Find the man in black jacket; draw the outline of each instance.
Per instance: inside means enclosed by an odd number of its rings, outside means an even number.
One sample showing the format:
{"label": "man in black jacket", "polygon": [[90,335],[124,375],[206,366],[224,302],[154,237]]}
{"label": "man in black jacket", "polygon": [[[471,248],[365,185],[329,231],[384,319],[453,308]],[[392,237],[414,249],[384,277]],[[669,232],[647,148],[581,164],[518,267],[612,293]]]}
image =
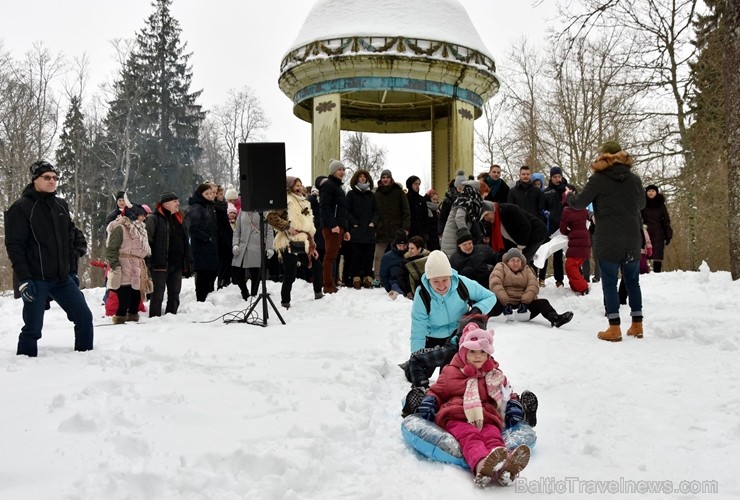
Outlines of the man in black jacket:
{"label": "man in black jacket", "polygon": [[74,324],[75,338],[74,350],[79,351],[93,350],[93,330],[92,315],[83,295],[70,273],[72,261],[78,258],[74,251],[71,237],[75,230],[66,202],[55,196],[59,175],[56,167],[51,162],[40,160],[31,165],[32,182],[26,187],[21,197],[12,204],[5,214],[6,230],[6,248],[19,284],[18,290],[24,302],[23,313],[24,325],[19,336],[17,354],[35,357],[38,353],[37,342],[41,337],[45,306],[49,296],[56,301]]}
{"label": "man in black jacket", "polygon": [[500,260],[500,255],[494,252],[490,246],[482,244],[474,244],[472,234],[466,228],[458,230],[457,237],[457,250],[449,259],[451,267],[456,270],[460,274],[478,282],[482,286],[487,289],[489,286],[489,280],[490,274],[493,268]]}
{"label": "man in black jacket", "polygon": [[180,205],[179,199],[174,192],[168,191],[161,194],[160,199],[155,211],[147,217],[146,223],[147,233],[151,250],[150,267],[154,287],[150,303],[149,317],[161,316],[165,290],[167,290],[167,300],[165,313],[177,314],[183,274],[190,276],[190,256],[188,238],[183,221],[183,217],[179,209]]}
{"label": "man in black jacket", "polygon": [[[543,213],[546,220],[548,236],[559,229],[563,211],[563,194],[565,193],[566,185],[562,175],[562,168],[555,166],[550,169],[550,180],[548,186],[544,192],[544,205],[545,209]],[[556,281],[556,286],[561,287],[564,285],[563,250],[559,250],[553,254],[553,274]],[[547,263],[547,259],[539,274],[540,286],[543,286],[546,275]]]}
{"label": "man in black jacket", "polygon": [[323,261],[323,293],[336,293],[337,291],[334,275],[334,264],[337,258],[342,240],[350,241],[350,234],[347,230],[348,226],[346,196],[342,188],[342,184],[345,173],[345,166],[341,161],[331,160],[329,168],[329,179],[320,186],[320,208],[322,232],[325,245],[325,253]]}

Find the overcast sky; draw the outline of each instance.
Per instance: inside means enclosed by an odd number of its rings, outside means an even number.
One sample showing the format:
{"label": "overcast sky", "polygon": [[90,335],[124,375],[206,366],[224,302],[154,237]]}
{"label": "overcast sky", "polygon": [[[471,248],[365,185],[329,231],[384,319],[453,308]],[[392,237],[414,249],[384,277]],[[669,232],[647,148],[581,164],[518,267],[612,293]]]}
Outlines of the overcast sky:
{"label": "overcast sky", "polygon": [[[187,42],[187,50],[192,52],[193,90],[202,89],[201,103],[206,109],[225,100],[228,89],[249,85],[260,99],[272,123],[267,140],[286,143],[287,164],[309,184],[311,154],[310,125],[293,116],[291,102],[280,90],[277,84],[281,59],[297,37],[306,16],[315,2],[308,0],[232,1],[226,0],[174,0],[172,10],[182,29],[181,40]],[[87,53],[91,67],[91,80],[88,86],[88,97],[96,91],[100,83],[114,79],[118,70],[110,40],[132,37],[143,27],[152,10],[149,0],[28,0],[14,2],[4,1],[0,18],[0,37],[6,50],[19,58],[36,42],[41,41],[54,52],[61,52],[70,59]],[[532,8],[529,0],[459,0],[470,16],[489,52],[497,61],[523,36],[538,43],[547,27],[547,17],[553,15],[552,6]],[[373,135],[373,140],[388,149],[387,165],[402,184],[412,172],[425,180],[430,178],[430,133]],[[484,168],[476,165],[476,173]]]}

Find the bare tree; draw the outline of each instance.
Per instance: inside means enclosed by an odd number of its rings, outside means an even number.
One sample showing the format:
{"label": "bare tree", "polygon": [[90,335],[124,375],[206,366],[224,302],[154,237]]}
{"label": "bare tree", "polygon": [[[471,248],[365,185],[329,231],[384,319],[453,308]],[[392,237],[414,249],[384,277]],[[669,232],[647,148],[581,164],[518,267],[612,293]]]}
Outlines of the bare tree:
{"label": "bare tree", "polygon": [[359,132],[347,132],[343,133],[342,144],[342,159],[347,169],[347,175],[350,176],[359,169],[363,169],[367,170],[375,181],[379,179],[381,171],[383,170],[387,153],[385,149],[372,143],[371,139],[365,133]]}
{"label": "bare tree", "polygon": [[238,167],[238,144],[250,141],[260,140],[265,131],[269,128],[270,122],[263,109],[259,99],[250,87],[245,86],[238,90],[233,89],[229,90],[227,99],[224,104],[216,106],[213,111],[214,119],[219,128],[219,134],[223,143],[226,160],[230,168],[230,176],[227,180],[234,184]]}
{"label": "bare tree", "polygon": [[199,132],[199,143],[203,150],[200,158],[198,162],[198,174],[204,179],[211,180],[219,184],[226,184],[233,176],[232,162],[233,158],[230,160],[222,139],[222,130],[220,124],[214,120],[212,116],[208,115],[201,125]]}
{"label": "bare tree", "polygon": [[688,130],[692,119],[687,101],[692,90],[688,63],[695,57],[696,48],[692,43],[693,31],[699,0],[674,0],[670,2],[659,0],[582,0],[568,3],[563,15],[566,25],[555,39],[575,47],[581,38],[591,38],[614,32],[620,33],[623,46],[637,47],[625,61],[625,67],[632,79],[625,83],[643,104],[642,119],[646,122],[642,129],[655,135],[640,148],[635,147],[645,161],[661,157],[680,156],[682,173],[676,188],[682,190],[688,210],[688,248],[690,268],[695,269],[698,264],[696,251],[698,218],[696,208],[698,179],[696,163],[690,148],[685,147],[689,143]]}

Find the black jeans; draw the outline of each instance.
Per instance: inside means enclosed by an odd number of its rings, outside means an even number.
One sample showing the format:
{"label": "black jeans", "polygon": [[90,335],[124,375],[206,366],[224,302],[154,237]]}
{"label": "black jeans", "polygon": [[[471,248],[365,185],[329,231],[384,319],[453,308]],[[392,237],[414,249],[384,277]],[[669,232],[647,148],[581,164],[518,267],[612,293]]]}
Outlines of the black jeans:
{"label": "black jeans", "polygon": [[[254,296],[258,295],[261,278],[260,268],[244,268],[235,266],[231,268],[232,274],[232,282],[238,286],[243,296],[250,295]],[[246,283],[247,279],[251,280],[249,292],[247,289]]]}
{"label": "black jeans", "polygon": [[[563,254],[563,250],[559,250],[552,255],[553,275],[556,281],[562,283],[564,279]],[[539,271],[539,275],[538,276],[540,280],[545,280],[548,263],[548,258],[543,266]]]}
{"label": "black jeans", "polygon": [[164,300],[165,288],[167,292],[167,300],[165,313],[177,314],[180,302],[179,297],[182,284],[182,271],[178,268],[171,268],[166,271],[152,271],[152,278],[154,286],[149,308],[149,317],[162,316],[162,304]]}
{"label": "black jeans", "polygon": [[115,291],[118,297],[118,307],[116,313],[117,316],[125,316],[128,314],[137,314],[140,302],[141,302],[141,293],[139,290],[133,289],[131,285],[122,285]]}
{"label": "black jeans", "polygon": [[24,325],[19,336],[17,355],[37,356],[37,342],[41,337],[47,296],[53,298],[65,312],[74,325],[75,340],[74,347],[75,351],[85,351],[93,349],[93,327],[92,314],[81,291],[72,278],[68,277],[65,281],[59,282],[48,280],[33,280],[36,288],[36,299],[32,302],[27,302],[23,298],[23,315]]}
{"label": "black jeans", "polygon": [[[549,315],[555,311],[547,299],[536,299],[526,305],[530,313],[530,320],[540,314],[547,319]],[[505,306],[500,302],[497,302],[489,314],[489,316],[498,316],[502,314]],[[515,312],[519,304],[511,304]]]}
{"label": "black jeans", "polygon": [[[286,250],[282,253],[283,265],[283,281],[281,291],[281,303],[290,303],[292,287],[296,278],[298,263],[299,261],[304,269],[308,268],[308,255],[304,253],[294,254]],[[315,294],[321,292],[322,286],[322,275],[323,269],[321,260],[313,260],[311,269],[313,290]]]}
{"label": "black jeans", "polygon": [[218,274],[218,270],[197,270],[195,274],[195,282],[196,300],[199,302],[204,302],[208,294],[214,290],[214,283]]}

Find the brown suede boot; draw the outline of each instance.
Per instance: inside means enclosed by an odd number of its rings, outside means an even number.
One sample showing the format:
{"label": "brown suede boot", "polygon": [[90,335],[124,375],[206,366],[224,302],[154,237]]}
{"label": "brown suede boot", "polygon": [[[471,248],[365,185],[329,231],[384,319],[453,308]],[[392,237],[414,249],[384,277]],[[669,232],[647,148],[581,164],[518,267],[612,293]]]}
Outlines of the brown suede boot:
{"label": "brown suede boot", "polygon": [[364,288],[368,288],[366,289],[372,288],[373,284],[373,278],[368,276],[367,275],[364,279],[363,284]]}
{"label": "brown suede boot", "polygon": [[121,316],[115,315],[113,316],[112,317],[112,323],[115,324],[124,324],[126,320],[126,318],[125,316]]}
{"label": "brown suede boot", "polygon": [[621,329],[620,325],[611,325],[604,331],[600,331],[597,335],[599,339],[613,342],[617,342],[622,340]]}
{"label": "brown suede boot", "polygon": [[627,336],[632,336],[636,338],[643,338],[643,331],[642,322],[632,322],[630,327],[627,331]]}
{"label": "brown suede boot", "polygon": [[361,289],[362,284],[361,282],[361,278],[357,276],[353,278],[353,288],[358,290]]}

